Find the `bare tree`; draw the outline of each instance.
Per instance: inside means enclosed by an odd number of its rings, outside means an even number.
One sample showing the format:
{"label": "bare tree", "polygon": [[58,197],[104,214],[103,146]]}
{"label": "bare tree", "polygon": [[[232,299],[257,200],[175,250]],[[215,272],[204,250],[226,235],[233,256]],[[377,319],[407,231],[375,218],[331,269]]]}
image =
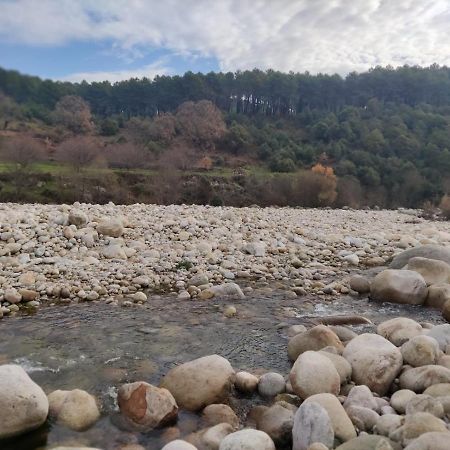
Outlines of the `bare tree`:
{"label": "bare tree", "polygon": [[140,168],[138,169],[146,168],[152,158],[152,153],[141,145],[129,143],[125,143],[121,144],[116,144],[108,146],[105,150],[105,156],[108,163],[109,167],[113,168],[134,169]]}
{"label": "bare tree", "polygon": [[56,122],[59,123],[75,133],[90,133],[93,129],[93,125],[91,113],[89,105],[85,100],[77,96],[69,95],[61,98],[56,104],[54,113]]}
{"label": "bare tree", "polygon": [[82,137],[78,136],[67,140],[60,144],[56,152],[56,159],[73,167],[77,173],[90,166],[97,165],[101,165],[104,161],[102,149],[99,143],[91,137]]}
{"label": "bare tree", "polygon": [[1,152],[1,160],[14,164],[17,169],[24,170],[34,163],[44,158],[44,147],[41,142],[28,136],[17,136],[8,140]]}

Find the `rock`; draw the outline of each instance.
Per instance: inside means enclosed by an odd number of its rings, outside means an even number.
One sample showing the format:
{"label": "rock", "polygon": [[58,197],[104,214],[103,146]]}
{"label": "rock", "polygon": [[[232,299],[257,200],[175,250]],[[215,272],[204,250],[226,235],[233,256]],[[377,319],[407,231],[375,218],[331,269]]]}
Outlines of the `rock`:
{"label": "rock", "polygon": [[355,266],[357,266],[359,263],[359,258],[357,254],[353,253],[352,253],[343,257],[343,260],[349,264]]}
{"label": "rock", "polygon": [[168,389],[174,397],[178,405],[182,408],[193,411],[199,410],[210,404],[219,403],[227,397],[234,375],[234,371],[229,362],[223,357],[216,355],[209,355],[180,365],[170,370],[161,382],[161,387]]}
{"label": "rock", "polygon": [[428,288],[422,276],[416,272],[408,270],[396,270],[388,269],[379,273],[374,279],[371,285],[371,298],[377,301],[405,304],[423,304],[428,294]]}
{"label": "rock", "polygon": [[363,434],[337,447],[336,446],[336,450],[388,450],[392,449],[395,450],[399,450],[400,447],[387,438],[383,436],[371,435]]}
{"label": "rock", "polygon": [[342,342],[350,341],[352,339],[357,336],[357,333],[356,333],[351,329],[349,327],[336,325],[337,326],[334,326],[330,325],[329,327],[339,338]]}
{"label": "rock", "polygon": [[10,303],[12,304],[16,304],[22,301],[22,295],[14,288],[9,288],[11,289],[6,289],[4,293],[4,299]]}
{"label": "rock", "polygon": [[78,227],[79,228],[83,227],[87,224],[88,220],[87,216],[83,211],[75,209],[72,209],[69,213],[68,219],[69,223],[74,225]]}
{"label": "rock", "polygon": [[311,402],[315,402],[321,405],[327,412],[331,420],[335,436],[342,441],[346,441],[356,437],[356,432],[352,423],[345,410],[337,398],[337,397],[331,394],[316,394],[305,400],[304,404]]}
{"label": "rock", "polygon": [[259,378],[247,372],[241,371],[236,374],[234,383],[236,388],[240,391],[244,393],[252,393],[258,388]]}
{"label": "rock", "polygon": [[370,409],[374,411],[378,410],[378,406],[376,401],[372,393],[368,387],[364,385],[360,385],[358,386],[354,386],[350,391],[342,406],[346,409],[351,406],[355,406],[362,407]]}
{"label": "rock", "polygon": [[316,443],[322,443],[328,448],[332,448],[334,441],[334,432],[330,418],[326,410],[318,403],[312,402],[302,404],[295,414],[292,432],[293,445],[292,450],[308,450],[311,444]]}
{"label": "rock", "polygon": [[396,318],[385,321],[378,325],[377,329],[377,333],[387,339],[395,345],[400,346],[410,339],[414,337],[422,334],[423,330],[421,325],[415,321],[411,319],[403,317]]}
{"label": "rock", "polygon": [[47,396],[37,384],[33,382],[24,370],[20,366],[7,364],[0,366],[0,439],[16,436],[40,427],[47,419],[49,407]]}
{"label": "rock", "polygon": [[179,440],[177,439],[165,445],[161,450],[197,450],[197,447],[183,440]]}
{"label": "rock", "polygon": [[203,273],[200,273],[195,275],[189,280],[188,285],[191,286],[200,286],[205,285],[209,283],[209,279],[207,274]]}
{"label": "rock", "polygon": [[99,419],[100,413],[95,398],[85,391],[79,389],[75,389],[70,391],[60,390],[53,391],[48,397],[50,415],[56,418],[57,422],[73,430],[78,431],[86,430],[94,424]]}
{"label": "rock", "polygon": [[417,367],[436,364],[440,351],[438,342],[432,337],[424,335],[420,335],[412,338],[401,346],[401,352],[403,357],[404,363],[408,364],[414,367]]}
{"label": "rock", "polygon": [[397,391],[391,396],[390,403],[393,408],[400,414],[404,414],[406,410],[406,407],[410,400],[417,396],[416,393],[408,389],[402,389]]}
{"label": "rock", "polygon": [[435,339],[438,342],[440,350],[445,351],[446,347],[450,344],[450,324],[444,324],[440,325],[437,325],[432,328],[428,330],[427,335]]}
{"label": "rock", "polygon": [[300,324],[290,326],[287,331],[287,335],[290,337],[292,337],[298,334],[303,333],[307,331],[307,329],[304,325],[298,325]]}
{"label": "rock", "polygon": [[230,424],[226,423],[221,423],[200,432],[199,433],[200,443],[199,447],[203,449],[212,450],[218,450],[221,442],[227,435],[231,434],[234,430]]}
{"label": "rock", "polygon": [[407,403],[405,411],[407,415],[412,414],[419,412],[426,412],[431,414],[441,419],[444,415],[444,409],[442,403],[434,397],[424,394],[419,394],[414,397]]}
{"label": "rock", "polygon": [[448,282],[450,278],[450,265],[443,261],[431,259],[420,257],[414,257],[409,259],[408,264],[408,270],[411,270],[421,274],[425,281],[428,286],[433,284],[444,283]]}
{"label": "rock", "polygon": [[266,247],[264,243],[262,242],[251,242],[253,243],[248,243],[244,245],[242,250],[246,253],[258,257],[264,257],[266,252]]}
{"label": "rock", "polygon": [[295,393],[303,399],[315,394],[324,393],[330,393],[337,395],[340,389],[340,377],[334,365],[329,359],[318,352],[306,351],[299,356],[292,367],[290,374],[290,382]]}
{"label": "rock", "polygon": [[404,417],[399,415],[393,414],[387,414],[379,417],[374,428],[374,432],[379,435],[388,436],[393,432],[402,426],[404,422]]}
{"label": "rock", "polygon": [[391,384],[400,371],[402,366],[402,358],[400,350],[382,336],[366,333],[360,335],[349,342],[343,352],[343,356],[352,365],[352,378],[355,383],[367,385],[370,390],[383,396],[388,390]]}
{"label": "rock", "polygon": [[124,232],[124,228],[122,220],[115,218],[105,218],[96,226],[97,232],[105,236],[109,236],[111,237],[118,238],[122,236]]}
{"label": "rock", "polygon": [[405,251],[395,256],[392,261],[390,265],[390,269],[400,269],[404,267],[408,264],[410,259],[414,257],[419,257],[443,261],[450,265],[450,248],[432,244],[428,244],[417,247],[412,248]]}
{"label": "rock", "polygon": [[294,336],[288,343],[288,356],[294,362],[301,353],[308,351],[317,351],[329,346],[335,347],[339,353],[342,353],[344,346],[338,337],[331,329],[324,325],[318,325],[303,333]]}
{"label": "rock", "polygon": [[339,375],[341,385],[350,380],[351,378],[352,369],[350,363],[346,359],[341,356],[327,351],[322,350],[318,352],[327,358],[332,362],[336,369]]}
{"label": "rock", "polygon": [[443,305],[442,310],[442,317],[448,322],[450,322],[450,300]]}
{"label": "rock", "polygon": [[405,424],[390,434],[390,439],[400,442],[405,446],[413,439],[414,439],[425,433],[434,431],[441,432],[447,431],[445,423],[441,420],[431,414],[424,412],[420,412],[405,416]]}
{"label": "rock", "polygon": [[415,439],[405,447],[405,450],[449,450],[449,442],[450,436],[449,432],[427,432]]}
{"label": "rock", "polygon": [[408,389],[418,393],[422,392],[430,386],[440,383],[450,383],[450,370],[441,366],[429,365],[409,369],[402,373],[399,379],[399,384],[402,389]]}
{"label": "rock", "polygon": [[435,397],[439,397],[450,396],[450,383],[439,383],[431,386],[427,388],[424,392],[424,394],[429,395]]}
{"label": "rock", "polygon": [[240,298],[245,298],[245,294],[242,291],[238,284],[234,283],[226,283],[221,285],[213,286],[209,289],[204,290],[208,292],[208,290],[212,292],[214,296],[234,296]]}
{"label": "rock", "polygon": [[167,424],[175,420],[178,412],[178,406],[173,396],[167,389],[155,387],[145,382],[136,382],[128,384],[122,385],[118,391],[118,404],[121,412],[132,425],[140,431],[148,431]]}
{"label": "rock", "polygon": [[317,443],[317,442],[310,445],[307,450],[327,450],[330,448],[321,443]]}
{"label": "rock", "polygon": [[441,310],[446,302],[450,299],[450,284],[444,283],[446,284],[438,284],[432,285],[428,287],[428,295],[425,302],[425,306],[436,308]]}
{"label": "rock", "polygon": [[294,421],[294,411],[281,404],[275,404],[270,407],[262,414],[257,423],[257,428],[262,431],[268,434],[274,442],[276,444],[281,446],[290,444],[292,437],[292,432]]}
{"label": "rock", "polygon": [[101,254],[107,259],[118,259],[125,260],[127,259],[127,255],[124,249],[124,248],[117,244],[109,244],[111,245],[104,246],[101,250]]}
{"label": "rock", "polygon": [[359,431],[372,431],[378,420],[380,416],[376,412],[371,409],[364,407],[352,405],[346,408],[347,413],[352,422]]}
{"label": "rock", "polygon": [[224,423],[230,424],[233,428],[237,429],[239,426],[239,420],[235,413],[228,405],[222,404],[211,404],[206,407],[202,412],[202,418],[208,426],[212,426]]}
{"label": "rock", "polygon": [[274,372],[270,372],[265,374],[260,377],[258,387],[258,391],[262,396],[267,397],[273,397],[281,393],[285,392],[286,388],[286,384],[283,376]]}
{"label": "rock", "polygon": [[359,275],[355,275],[350,278],[350,282],[349,283],[352,290],[357,292],[361,294],[364,294],[370,292],[370,283],[366,277]]}
{"label": "rock", "polygon": [[219,450],[275,450],[275,446],[271,438],[265,433],[261,431],[252,429],[245,429],[229,434],[220,444]]}

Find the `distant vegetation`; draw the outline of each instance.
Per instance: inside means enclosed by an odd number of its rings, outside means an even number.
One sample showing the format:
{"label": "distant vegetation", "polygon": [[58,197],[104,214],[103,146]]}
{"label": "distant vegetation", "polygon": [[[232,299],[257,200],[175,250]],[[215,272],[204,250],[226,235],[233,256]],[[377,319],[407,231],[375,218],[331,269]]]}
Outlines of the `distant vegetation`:
{"label": "distant vegetation", "polygon": [[1,199],[52,201],[88,200],[93,201],[116,201],[189,202],[242,205],[250,203],[315,206],[422,206],[425,202],[439,204],[443,196],[450,193],[450,68],[435,66],[425,68],[405,66],[397,69],[377,67],[367,72],[348,76],[299,74],[257,70],[232,73],[186,74],[120,82],[82,83],[55,82],[0,69],[0,156],[4,164],[0,167]]}

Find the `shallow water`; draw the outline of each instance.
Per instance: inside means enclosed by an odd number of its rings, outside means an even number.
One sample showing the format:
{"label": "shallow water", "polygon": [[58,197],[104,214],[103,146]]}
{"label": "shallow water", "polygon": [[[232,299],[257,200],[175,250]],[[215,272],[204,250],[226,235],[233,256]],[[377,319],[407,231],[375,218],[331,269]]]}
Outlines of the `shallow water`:
{"label": "shallow water", "polygon": [[[84,389],[98,397],[102,406],[102,419],[86,432],[73,432],[53,423],[48,423],[40,429],[18,439],[0,443],[1,450],[24,450],[47,449],[58,444],[87,445],[108,450],[118,449],[123,443],[139,443],[148,449],[159,449],[163,445],[162,430],[146,433],[137,433],[124,429],[115,402],[117,389],[123,382],[142,381],[158,384],[161,376],[176,364],[209,354],[217,353],[230,360],[234,368],[252,371],[274,370],[286,375],[291,367],[286,354],[286,327],[280,324],[310,323],[312,318],[338,314],[361,314],[376,323],[393,317],[402,316],[435,323],[442,322],[439,312],[421,307],[369,303],[367,299],[347,297],[288,298],[281,292],[268,294],[263,291],[256,291],[251,297],[241,300],[209,302],[182,302],[172,297],[151,297],[145,307],[113,307],[99,302],[64,306],[44,307],[34,315],[10,317],[0,321],[0,363],[13,362],[24,367],[33,379],[48,393],[56,389]],[[201,426],[198,416],[181,412],[177,425],[185,435]],[[243,418],[252,403],[261,399],[237,398],[233,400],[233,407]],[[228,303],[237,306],[238,316],[231,318],[224,317],[223,310]],[[354,327],[357,332],[374,329],[373,324]]]}

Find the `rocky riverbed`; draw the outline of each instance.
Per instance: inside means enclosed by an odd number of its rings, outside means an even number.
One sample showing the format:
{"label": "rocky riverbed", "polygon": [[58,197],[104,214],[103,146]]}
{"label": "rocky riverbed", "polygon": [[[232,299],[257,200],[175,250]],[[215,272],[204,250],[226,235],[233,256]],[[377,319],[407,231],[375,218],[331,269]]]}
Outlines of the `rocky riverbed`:
{"label": "rocky riverbed", "polygon": [[417,211],[372,211],[245,208],[241,209],[192,206],[112,205],[2,205],[0,211],[0,298],[4,317],[0,325],[0,448],[8,450],[96,448],[106,450],[246,450],[320,450],[336,448],[340,450],[440,450],[449,448],[450,384],[450,226],[445,222],[431,222],[420,218]]}

